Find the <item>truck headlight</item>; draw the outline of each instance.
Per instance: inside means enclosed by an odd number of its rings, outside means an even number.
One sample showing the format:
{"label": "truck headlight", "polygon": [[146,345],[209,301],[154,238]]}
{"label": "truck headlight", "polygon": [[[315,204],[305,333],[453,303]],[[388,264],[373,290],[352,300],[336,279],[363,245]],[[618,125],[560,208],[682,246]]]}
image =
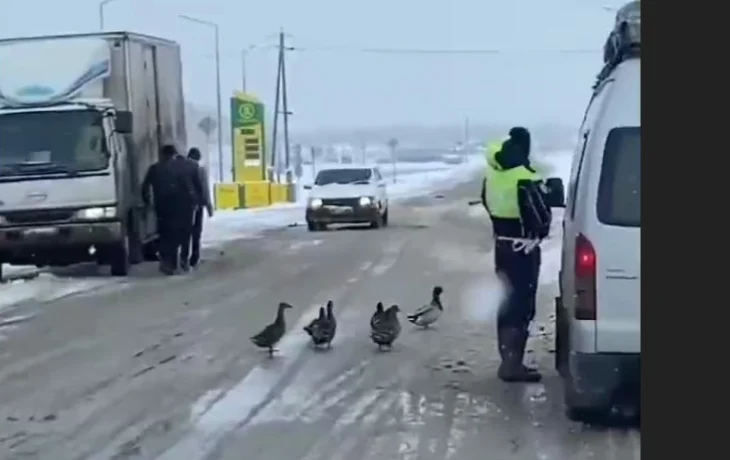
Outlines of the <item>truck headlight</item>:
{"label": "truck headlight", "polygon": [[95,220],[109,218],[113,218],[117,216],[116,207],[95,207],[89,208],[82,209],[76,212],[75,215],[77,218],[87,220]]}
{"label": "truck headlight", "polygon": [[315,199],[311,199],[309,205],[310,208],[315,209],[320,208],[323,204],[322,200],[318,198],[313,198]]}
{"label": "truck headlight", "polygon": [[359,199],[359,205],[363,207],[369,206],[372,204],[372,200],[370,197],[364,196]]}

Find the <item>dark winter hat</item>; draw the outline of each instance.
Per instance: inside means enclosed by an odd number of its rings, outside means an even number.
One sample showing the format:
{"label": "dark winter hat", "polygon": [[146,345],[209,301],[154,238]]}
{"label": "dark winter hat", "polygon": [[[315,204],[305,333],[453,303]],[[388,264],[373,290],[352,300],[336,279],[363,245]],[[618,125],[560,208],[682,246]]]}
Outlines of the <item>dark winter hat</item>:
{"label": "dark winter hat", "polygon": [[177,150],[175,146],[171,144],[166,144],[164,145],[163,145],[160,152],[160,156],[164,158],[170,158],[176,155],[177,155]]}
{"label": "dark winter hat", "polygon": [[510,138],[514,144],[523,146],[529,149],[530,145],[530,133],[526,128],[517,126],[510,129],[509,134]]}
{"label": "dark winter hat", "polygon": [[193,160],[198,161],[202,158],[200,150],[196,147],[192,147],[191,149],[190,147],[188,154],[188,158],[192,159]]}

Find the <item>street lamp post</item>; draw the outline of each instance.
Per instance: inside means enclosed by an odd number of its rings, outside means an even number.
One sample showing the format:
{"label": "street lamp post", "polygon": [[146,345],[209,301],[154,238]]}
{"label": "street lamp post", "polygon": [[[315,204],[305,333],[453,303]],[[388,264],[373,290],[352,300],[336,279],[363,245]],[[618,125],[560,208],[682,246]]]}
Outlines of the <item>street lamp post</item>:
{"label": "street lamp post", "polygon": [[104,31],[104,9],[107,4],[117,1],[118,0],[102,0],[98,5],[99,24],[100,30]]}
{"label": "street lamp post", "polygon": [[247,57],[249,52],[255,49],[258,46],[254,44],[247,47],[241,50],[241,61],[242,81],[241,79],[242,87],[242,92],[246,94],[247,88],[247,67],[246,63]]}
{"label": "street lamp post", "polygon": [[222,121],[221,88],[220,61],[220,50],[219,27],[216,23],[185,15],[179,15],[179,18],[192,22],[210,27],[214,30],[216,78],[216,97],[217,107],[218,159],[218,174],[219,182],[224,182],[223,154],[223,130]]}

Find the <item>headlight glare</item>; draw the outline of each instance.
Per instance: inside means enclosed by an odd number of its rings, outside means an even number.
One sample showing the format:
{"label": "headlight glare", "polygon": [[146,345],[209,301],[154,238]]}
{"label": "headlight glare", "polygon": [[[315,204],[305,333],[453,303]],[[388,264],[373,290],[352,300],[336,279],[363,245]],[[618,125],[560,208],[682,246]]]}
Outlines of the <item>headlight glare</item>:
{"label": "headlight glare", "polygon": [[363,206],[367,206],[371,205],[372,201],[370,197],[364,196],[359,199],[359,205],[365,207]]}
{"label": "headlight glare", "polygon": [[82,209],[76,212],[76,217],[80,219],[89,220],[95,220],[107,218],[112,218],[116,217],[116,207],[95,207],[89,208]]}
{"label": "headlight glare", "polygon": [[315,199],[311,199],[309,204],[310,208],[315,209],[320,208],[323,204],[322,200],[318,198],[313,198]]}

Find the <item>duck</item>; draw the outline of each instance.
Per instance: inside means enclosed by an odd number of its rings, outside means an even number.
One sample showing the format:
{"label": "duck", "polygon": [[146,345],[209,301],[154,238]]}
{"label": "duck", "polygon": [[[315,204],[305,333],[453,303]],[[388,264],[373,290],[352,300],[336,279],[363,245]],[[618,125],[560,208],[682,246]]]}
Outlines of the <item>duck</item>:
{"label": "duck", "polygon": [[390,350],[393,346],[393,344],[400,334],[401,330],[400,322],[397,315],[400,311],[399,305],[391,305],[388,309],[384,311],[382,315],[373,320],[371,326],[371,338],[374,343],[378,345],[378,349],[381,350],[385,347]]}
{"label": "duck", "polygon": [[371,329],[375,328],[374,324],[383,316],[384,312],[384,306],[382,302],[378,302],[376,306],[376,310],[372,316],[370,322]]}
{"label": "duck", "polygon": [[329,348],[336,332],[336,320],[332,311],[333,307],[333,303],[328,300],[326,312],[324,307],[320,307],[318,317],[311,321],[309,325],[305,326],[304,329],[310,336],[315,347],[325,345]]}
{"label": "duck", "polygon": [[278,305],[277,314],[274,322],[268,325],[260,332],[249,339],[258,347],[268,349],[269,355],[272,358],[275,351],[274,347],[281,339],[286,331],[286,326],[284,314],[284,310],[293,308],[293,306],[284,302],[280,302]]}
{"label": "duck", "polygon": [[407,316],[408,321],[415,325],[425,328],[427,328],[438,320],[443,312],[443,305],[440,299],[440,297],[443,292],[443,288],[440,286],[434,286],[432,293],[432,300],[427,304],[419,308],[412,314]]}

